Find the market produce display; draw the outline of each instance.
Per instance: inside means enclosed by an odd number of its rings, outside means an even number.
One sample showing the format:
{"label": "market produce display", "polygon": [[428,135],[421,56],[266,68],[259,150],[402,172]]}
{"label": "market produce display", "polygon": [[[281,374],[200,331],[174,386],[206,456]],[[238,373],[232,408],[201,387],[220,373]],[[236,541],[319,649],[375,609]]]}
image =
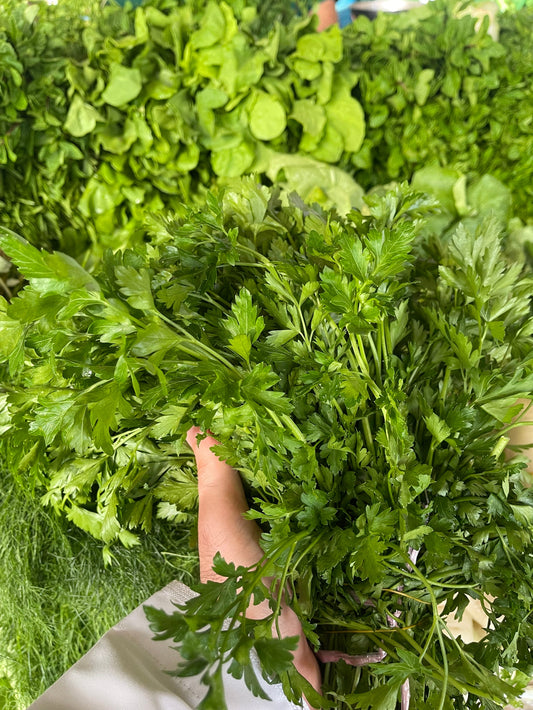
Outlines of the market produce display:
{"label": "market produce display", "polygon": [[352,156],[345,156],[344,164],[365,187],[395,179],[409,178],[422,164],[433,164],[467,173],[490,174],[501,180],[511,189],[516,214],[524,219],[533,218],[531,177],[533,170],[533,128],[531,117],[533,110],[533,51],[530,40],[533,32],[533,8],[525,9],[518,15],[499,16],[500,40],[496,42],[482,32],[476,34],[474,18],[456,16],[457,6],[429,3],[412,12],[395,15],[381,15],[374,23],[362,17],[344,31],[344,47],[351,70],[359,72],[359,81],[354,93],[364,108],[366,117],[366,135],[361,151]]}
{"label": "market produce display", "polygon": [[[431,210],[431,201],[402,187],[368,201],[369,207],[344,219],[304,206],[298,197],[283,207],[278,194],[247,180],[227,189],[221,202],[209,195],[205,206],[181,219],[154,219],[151,242],[142,250],[108,253],[100,270],[90,274],[64,254],[43,252],[3,230],[0,245],[30,282],[2,313],[2,356],[9,361],[12,381],[2,400],[9,452],[4,455],[46,486],[45,500],[104,542],[134,543],[134,528],[150,529],[155,507],[160,517],[194,523],[195,478],[184,436],[194,422],[223,442],[219,453],[240,471],[249,488],[255,518],[262,524],[267,573],[297,592],[293,602],[313,643],[350,653],[387,652],[387,660],[360,671],[336,665],[325,671],[325,690],[334,707],[394,708],[401,685],[409,678],[414,708],[429,702],[434,707],[494,708],[512,699],[530,667],[532,592],[531,489],[525,488],[520,462],[503,460],[507,427],[522,408],[515,400],[533,392],[531,297],[532,281],[520,264],[506,261],[497,224],[485,220],[469,231],[461,226],[449,240],[424,235],[424,214]],[[244,674],[250,689],[257,689],[245,650],[255,646],[270,673],[285,679],[286,692],[295,698],[304,686],[290,667],[289,642],[267,640],[271,622],[244,622],[244,611],[265,570],[235,570],[220,562],[229,583],[204,587],[189,616],[156,622],[181,640],[192,663],[183,672],[208,668],[209,693],[202,708],[223,707],[219,662],[232,653],[235,674]],[[448,637],[437,605],[445,601],[447,613],[464,608],[469,598],[481,598],[494,627],[474,649]],[[220,625],[227,616],[242,623],[223,632]],[[208,621],[212,629],[194,635]]]}
{"label": "market produce display", "polygon": [[[255,518],[261,523],[268,573],[295,593],[292,602],[314,647],[382,660],[356,669],[341,662],[324,666],[324,697],[314,702],[344,710],[396,710],[410,692],[410,709],[498,709],[515,700],[532,673],[532,496],[520,458],[505,459],[506,435],[533,390],[531,305],[533,252],[533,115],[532,6],[499,15],[497,42],[459,5],[438,0],[415,10],[317,34],[306,3],[152,0],[137,8],[64,0],[57,5],[0,0],[0,291],[0,424],[0,459],[3,465],[0,546],[6,574],[0,576],[0,706],[22,710],[120,616],[174,575],[190,583],[195,568],[196,478],[184,434],[192,423],[213,431],[222,444],[220,453],[241,471]],[[204,586],[183,617],[150,613],[154,631],[177,640],[189,662],[180,672],[205,674],[204,710],[223,708],[219,662],[233,654],[232,672],[259,692],[248,658],[254,646],[270,679],[281,679],[289,697],[311,692],[290,666],[290,642],[270,639],[271,619],[257,624],[242,617],[251,593],[262,594],[262,570],[236,570],[219,559],[226,585]],[[445,614],[462,611],[470,598],[481,600],[492,624],[486,639],[468,646],[446,634]],[[94,578],[100,591],[122,588],[121,602],[109,610],[101,594],[85,595],[75,620],[70,603]],[[175,568],[161,563],[162,550],[176,557]],[[221,630],[224,617],[242,624]]]}
{"label": "market produce display", "polygon": [[[2,0],[0,18],[1,133],[0,150],[0,218],[5,226],[20,230],[35,244],[56,246],[70,254],[98,258],[106,245],[115,248],[142,238],[145,214],[163,209],[181,210],[183,203],[202,199],[207,188],[230,177],[258,171],[271,181],[285,181],[330,207],[362,184],[364,189],[396,179],[409,179],[416,170],[428,163],[451,167],[464,173],[493,174],[510,188],[516,215],[531,219],[531,176],[533,156],[533,64],[528,39],[533,31],[533,9],[525,8],[501,20],[500,42],[496,42],[469,16],[456,17],[453,5],[440,0],[400,16],[382,16],[374,23],[361,17],[341,34],[336,27],[318,36],[311,19],[295,16],[291,23],[270,27],[254,6],[241,1],[178,3],[158,0],[136,9],[86,3],[82,12],[79,3],[63,0],[56,6]],[[302,180],[314,172],[314,191]]]}

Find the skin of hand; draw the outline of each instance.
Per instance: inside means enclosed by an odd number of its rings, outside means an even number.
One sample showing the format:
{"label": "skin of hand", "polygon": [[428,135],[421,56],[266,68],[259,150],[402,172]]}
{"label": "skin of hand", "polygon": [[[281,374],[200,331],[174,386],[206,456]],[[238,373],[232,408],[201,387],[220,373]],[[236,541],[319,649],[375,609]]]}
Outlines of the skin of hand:
{"label": "skin of hand", "polygon": [[326,0],[321,2],[316,12],[319,18],[318,31],[321,31],[326,29],[332,25],[338,23],[338,18],[335,6],[335,0]]}
{"label": "skin of hand", "polygon": [[[210,435],[198,442],[198,435],[202,433],[201,428],[193,427],[188,431],[187,440],[195,456],[198,472],[199,513],[198,526],[198,539],[201,581],[224,581],[212,568],[213,559],[218,551],[227,562],[245,566],[255,565],[264,555],[259,543],[260,530],[255,522],[244,518],[243,514],[249,509],[239,474],[225,462],[219,459],[211,449],[219,443]],[[321,678],[317,661],[304,635],[301,624],[296,614],[289,606],[282,604],[278,624],[280,637],[300,636],[298,646],[293,655],[295,668],[320,692]],[[247,617],[254,619],[266,618],[271,612],[267,600],[249,607]]]}

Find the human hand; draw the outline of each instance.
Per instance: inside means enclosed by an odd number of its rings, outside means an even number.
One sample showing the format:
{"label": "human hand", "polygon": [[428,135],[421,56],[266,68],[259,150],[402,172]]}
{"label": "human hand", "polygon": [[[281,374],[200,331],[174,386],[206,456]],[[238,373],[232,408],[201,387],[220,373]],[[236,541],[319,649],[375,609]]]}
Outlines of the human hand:
{"label": "human hand", "polygon": [[325,0],[320,3],[316,11],[319,19],[319,23],[317,29],[319,32],[324,30],[338,22],[338,18],[335,5],[335,0]]}
{"label": "human hand", "polygon": [[[187,441],[195,455],[198,472],[199,509],[198,538],[201,582],[225,580],[213,570],[213,560],[217,552],[227,561],[239,566],[252,566],[262,559],[263,552],[259,544],[260,530],[256,523],[243,517],[248,507],[240,477],[238,473],[225,462],[219,459],[211,449],[219,443],[210,435],[198,442],[197,436],[202,433],[200,428],[192,426],[187,435]],[[293,654],[293,662],[296,669],[320,693],[321,677],[317,661],[308,643],[297,615],[287,604],[282,604],[278,622],[273,631],[281,638],[299,636],[299,643]],[[260,619],[267,617],[272,612],[266,600],[248,607],[247,618]]]}

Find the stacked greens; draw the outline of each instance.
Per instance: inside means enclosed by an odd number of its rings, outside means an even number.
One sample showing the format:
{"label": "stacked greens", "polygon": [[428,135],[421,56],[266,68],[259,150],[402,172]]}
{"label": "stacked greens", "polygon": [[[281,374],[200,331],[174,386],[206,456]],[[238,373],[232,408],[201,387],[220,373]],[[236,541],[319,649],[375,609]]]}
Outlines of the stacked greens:
{"label": "stacked greens", "polygon": [[[504,461],[505,434],[521,407],[516,400],[533,396],[531,278],[504,257],[497,222],[486,221],[443,239],[423,224],[432,202],[402,187],[368,200],[368,207],[344,219],[247,181],[226,189],[222,200],[208,194],[206,205],[181,218],[153,220],[151,240],[141,249],[106,254],[100,270],[91,275],[64,254],[42,252],[4,230],[0,244],[30,282],[1,314],[1,353],[11,373],[2,395],[2,428],[9,465],[26,471],[27,480],[45,488],[44,500],[105,542],[134,543],[134,528],[151,529],[154,508],[160,517],[195,525],[196,485],[184,434],[193,423],[212,431],[221,443],[218,453],[239,470],[247,486],[252,513],[263,529],[264,568],[245,570],[218,561],[218,570],[230,578],[224,585],[202,585],[186,616],[166,617],[152,613],[153,628],[182,642],[186,674],[202,671],[209,689],[202,708],[223,708],[220,664],[231,655],[233,672],[259,693],[248,654],[255,647],[270,678],[282,680],[289,698],[310,691],[290,666],[290,641],[270,639],[272,618],[253,623],[242,616],[252,593],[265,594],[260,580],[265,573],[295,592],[292,603],[313,646],[355,654],[386,651],[384,662],[356,670],[341,663],[325,668],[325,703],[340,708],[394,710],[402,684],[409,678],[413,708],[497,708],[514,699],[531,671],[533,547],[531,537],[533,493],[525,486],[520,459]],[[492,624],[486,639],[469,647],[447,635],[443,615],[464,609],[470,598],[480,599]]]}
{"label": "stacked greens", "polygon": [[[302,195],[325,205],[360,206],[360,192],[354,179],[366,189],[396,179],[410,179],[414,172],[429,163],[449,167],[469,175],[489,173],[504,181],[513,194],[514,211],[524,220],[531,218],[533,80],[529,38],[533,30],[532,8],[501,17],[501,40],[496,42],[468,16],[456,17],[456,5],[439,0],[400,16],[381,16],[374,24],[362,18],[341,34],[337,27],[317,36],[314,21],[304,16],[264,3],[154,0],[136,8],[66,0],[53,7],[43,2],[26,6],[15,0],[0,0],[0,223],[23,232],[34,245],[52,245],[76,257],[99,258],[104,247],[121,247],[142,238],[145,215],[166,208],[180,213],[183,204],[202,200],[207,189],[232,177],[257,171],[268,181],[283,181]],[[287,24],[267,24],[281,15]]]}
{"label": "stacked greens", "polygon": [[[457,17],[457,6],[438,2],[422,6],[414,11],[397,15],[381,15],[374,23],[362,17],[344,31],[344,47],[351,69],[358,72],[360,77],[354,94],[362,104],[366,118],[366,135],[361,151],[344,159],[343,164],[365,187],[397,178],[408,179],[422,166],[437,165],[466,173],[491,174],[505,183],[512,193],[515,213],[524,219],[532,218],[531,202],[532,190],[530,177],[533,171],[533,55],[530,41],[533,31],[533,7],[498,17],[501,28],[500,39],[497,43],[482,31],[477,31],[474,17]],[[488,28],[488,16],[483,27]]]}
{"label": "stacked greens", "polygon": [[[324,170],[321,161],[336,163],[344,151],[358,151],[364,135],[363,110],[350,94],[358,78],[343,61],[343,44],[339,28],[318,36],[312,18],[296,19],[286,28],[278,23],[266,37],[260,37],[256,9],[243,3],[155,3],[136,8],[88,6],[89,19],[81,15],[79,3],[24,8],[11,0],[3,0],[5,17],[3,45],[6,58],[0,66],[7,75],[5,136],[0,157],[0,217],[6,226],[23,228],[29,240],[36,244],[53,243],[74,256],[83,253],[90,238],[94,257],[105,246],[120,247],[141,236],[145,214],[169,207],[178,212],[184,202],[197,201],[213,182],[259,170],[275,179],[283,164],[294,170]],[[291,166],[276,155],[297,152],[300,140],[308,162]],[[72,19],[64,48],[61,27]],[[333,168],[325,181],[335,187],[337,170]],[[339,173],[344,185],[356,189],[349,177]]]}

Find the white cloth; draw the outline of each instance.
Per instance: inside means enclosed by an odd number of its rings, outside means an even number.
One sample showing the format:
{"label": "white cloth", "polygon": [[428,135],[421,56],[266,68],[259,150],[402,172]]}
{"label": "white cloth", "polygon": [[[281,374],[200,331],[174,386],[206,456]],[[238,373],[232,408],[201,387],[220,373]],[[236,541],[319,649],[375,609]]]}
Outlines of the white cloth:
{"label": "white cloth", "polygon": [[[189,588],[179,582],[173,582],[154,595],[104,635],[94,647],[32,704],[28,710],[195,710],[207,691],[207,687],[201,684],[199,677],[176,678],[164,672],[175,668],[182,657],[171,647],[172,641],[154,641],[143,608],[145,604],[170,612],[175,611],[174,603],[182,604],[194,594]],[[280,685],[269,685],[261,679],[259,671],[258,676],[272,702],[255,698],[246,687],[243,680],[238,680],[226,673],[224,681],[227,705],[230,710],[293,710],[298,707],[286,700]],[[257,659],[251,659],[259,669]]]}

